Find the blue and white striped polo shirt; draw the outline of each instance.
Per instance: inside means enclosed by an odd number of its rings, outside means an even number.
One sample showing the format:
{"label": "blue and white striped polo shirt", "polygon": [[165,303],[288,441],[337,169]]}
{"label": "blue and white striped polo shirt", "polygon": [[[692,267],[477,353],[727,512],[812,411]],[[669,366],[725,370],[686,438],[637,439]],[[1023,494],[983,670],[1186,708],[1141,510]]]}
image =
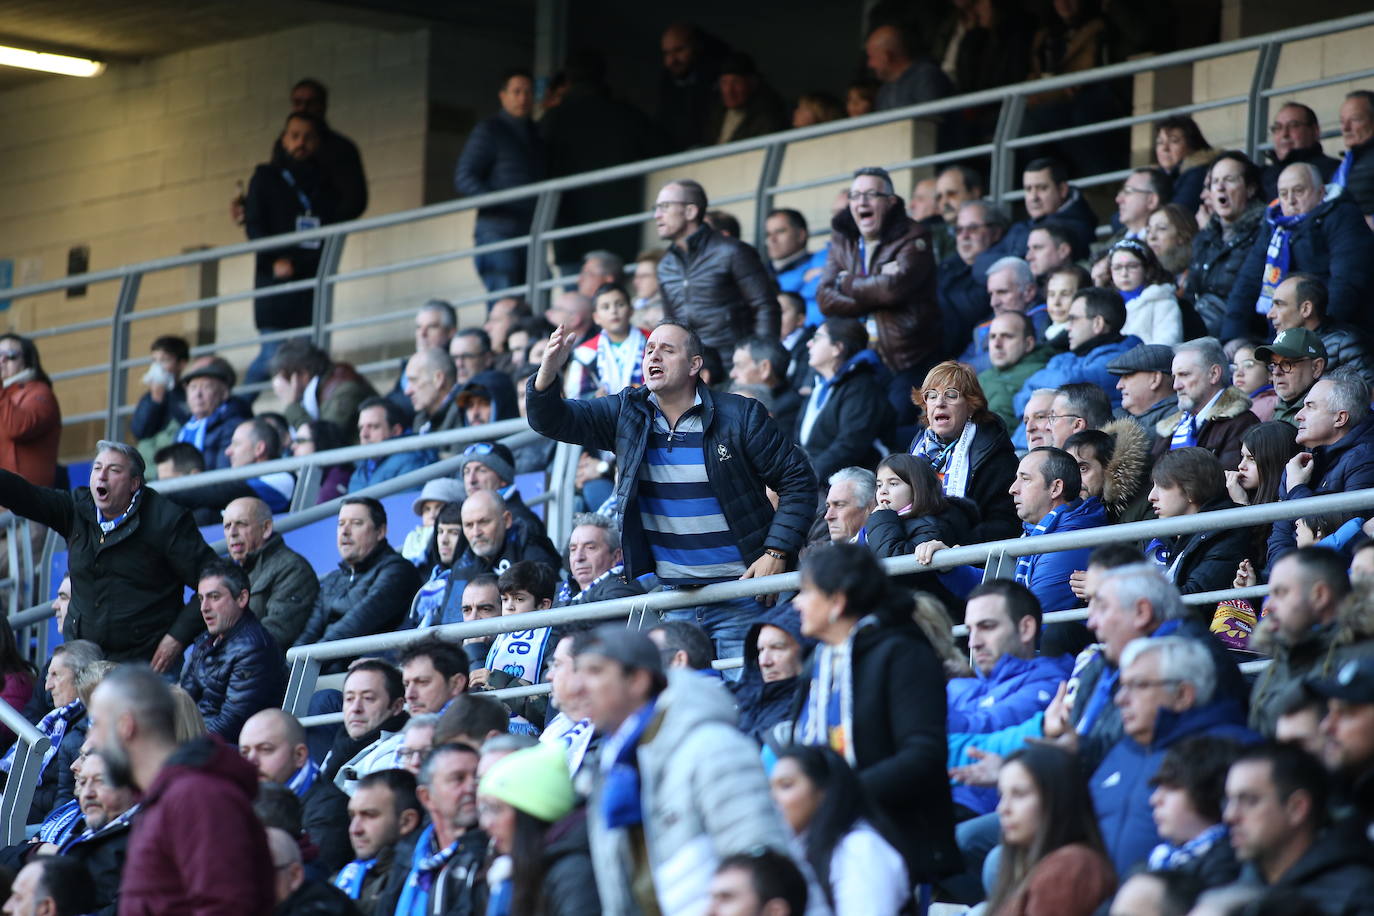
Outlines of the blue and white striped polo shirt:
{"label": "blue and white striped polo shirt", "polygon": [[658,409],[656,395],[648,399],[655,413],[639,475],[639,511],[648,544],[654,558],[658,580],[666,585],[697,585],[737,579],[748,569],[706,474],[701,400],[699,392],[695,404],[679,419],[675,430]]}

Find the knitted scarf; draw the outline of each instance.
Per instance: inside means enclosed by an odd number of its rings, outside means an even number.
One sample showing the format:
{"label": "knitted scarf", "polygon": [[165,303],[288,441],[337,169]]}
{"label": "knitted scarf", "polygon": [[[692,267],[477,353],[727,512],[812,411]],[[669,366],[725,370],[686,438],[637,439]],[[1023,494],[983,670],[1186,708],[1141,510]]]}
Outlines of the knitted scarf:
{"label": "knitted scarf", "polygon": [[1266,316],[1270,310],[1274,293],[1289,273],[1291,254],[1291,236],[1293,229],[1311,214],[1307,213],[1291,216],[1283,215],[1280,205],[1276,203],[1269,208],[1268,217],[1274,227],[1266,252],[1261,291],[1256,304],[1256,312]]}
{"label": "knitted scarf", "polygon": [[1161,843],[1154,848],[1149,855],[1148,866],[1151,871],[1179,869],[1201,858],[1220,842],[1225,842],[1228,835],[1227,826],[1219,823],[1209,827],[1192,839],[1179,846],[1173,846],[1167,843]]}
{"label": "knitted scarf", "polygon": [[303,798],[309,792],[320,772],[318,765],[308,757],[306,763],[296,771],[288,781],[287,786],[298,798]]}
{"label": "knitted scarf", "polygon": [[81,822],[80,802],[76,799],[71,799],[51,812],[40,825],[37,836],[43,842],[59,846],[66,842],[73,834],[76,826]]}
{"label": "knitted scarf", "polygon": [[65,855],[72,847],[127,828],[138,812],[140,805],[136,803],[119,815],[109,821],[99,829],[88,829],[78,835],[68,837],[62,842],[58,843],[58,855]]}
{"label": "knitted scarf", "polygon": [[[79,698],[46,714],[37,725],[38,730],[49,738],[50,744],[43,757],[39,770],[40,780],[46,768],[58,751],[66,731],[72,721],[79,719],[85,712],[84,704]],[[0,770],[10,773],[20,743],[16,741],[9,749],[0,761]]]}
{"label": "knitted scarf", "polygon": [[574,596],[571,590],[572,580],[565,580],[561,581],[556,591],[555,600],[555,606],[564,606],[582,603],[588,593],[598,585],[609,578],[622,576],[624,569],[623,564],[613,566],[598,576]]}
{"label": "knitted scarf", "polygon": [[[858,621],[842,644],[835,646],[820,644],[815,651],[814,674],[810,682],[807,699],[798,724],[801,731],[800,744],[827,746],[841,753],[852,767],[856,764],[853,737],[853,698],[852,651],[855,638],[862,629],[877,625],[877,618],[870,615]],[[831,709],[832,697],[838,693],[838,709]]]}
{"label": "knitted scarf", "polygon": [[976,432],[976,425],[968,420],[955,442],[945,443],[927,426],[911,454],[927,459],[941,479],[945,495],[951,497],[965,497],[967,488],[969,472],[969,451]]}
{"label": "knitted scarf", "polygon": [[612,829],[643,824],[642,801],[639,770],[635,754],[639,742],[654,717],[656,698],[630,716],[606,743],[601,760],[604,782],[602,803],[607,826]]}
{"label": "knitted scarf", "polygon": [[461,844],[461,837],[445,848],[437,851],[430,851],[435,843],[434,828],[433,823],[425,828],[416,843],[412,858],[412,866],[400,895],[395,912],[396,916],[426,916],[434,883],[441,871],[457,852]]}
{"label": "knitted scarf", "polygon": [[[1037,525],[1033,526],[1023,523],[1024,536],[1029,537],[1051,533],[1057,525],[1059,518],[1066,513],[1078,509],[1082,504],[1083,500],[1075,500],[1052,509]],[[1014,579],[1029,588],[1031,575],[1037,556],[1033,555],[1025,555],[1018,558]]]}
{"label": "knitted scarf", "polygon": [[361,896],[362,887],[368,873],[376,864],[379,860],[375,857],[367,860],[355,860],[344,866],[332,880],[333,885],[343,891],[350,899],[357,900]]}

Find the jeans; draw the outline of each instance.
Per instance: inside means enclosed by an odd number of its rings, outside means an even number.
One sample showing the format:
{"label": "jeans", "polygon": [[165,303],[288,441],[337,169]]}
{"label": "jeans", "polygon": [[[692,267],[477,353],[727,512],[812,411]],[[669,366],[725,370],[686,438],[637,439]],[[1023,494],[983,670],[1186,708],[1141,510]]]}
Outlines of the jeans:
{"label": "jeans", "polygon": [[942,882],[948,893],[959,902],[972,903],[985,898],[996,879],[996,872],[1001,854],[993,855],[1000,842],[1000,822],[995,811],[956,824],[956,843],[964,861],[964,872],[949,878]]}
{"label": "jeans", "polygon": [[[487,291],[492,292],[524,283],[526,278],[527,251],[526,247],[515,247],[476,256],[475,267]],[[528,231],[516,224],[503,221],[479,220],[474,228],[474,243],[478,246],[490,244],[517,237]]]}
{"label": "jeans", "polygon": [[[663,615],[664,621],[685,621],[700,626],[713,641],[718,660],[742,657],[745,638],[749,629],[759,616],[763,606],[752,596],[717,603],[666,611]],[[742,668],[733,668],[722,672],[726,680],[737,681],[742,674]],[[664,586],[665,590],[674,590],[675,586]]]}

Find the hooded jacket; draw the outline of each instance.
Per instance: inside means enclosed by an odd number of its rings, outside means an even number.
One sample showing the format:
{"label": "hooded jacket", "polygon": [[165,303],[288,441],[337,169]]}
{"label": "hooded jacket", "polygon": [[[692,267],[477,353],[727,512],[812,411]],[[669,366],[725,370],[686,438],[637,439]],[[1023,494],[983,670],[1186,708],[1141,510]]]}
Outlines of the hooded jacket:
{"label": "hooded jacket", "polygon": [[249,609],[281,647],[291,646],[304,628],[319,592],[320,582],[308,561],[286,545],[281,535],[275,532],[257,551],[245,557],[242,565],[250,580]]}
{"label": "hooded jacket", "polygon": [[[1167,282],[1144,287],[1137,296],[1126,303],[1127,319],[1120,332],[1125,335],[1135,336],[1145,343],[1175,346],[1184,340],[1182,313],[1177,299],[1174,285]],[[1115,378],[1109,386],[1109,392],[1115,392]],[[1119,392],[1116,396],[1119,403]]]}
{"label": "hooded jacket", "polygon": [[[1008,489],[1015,476],[1019,461],[1015,450],[1003,424],[995,416],[976,425],[974,437],[969,449],[969,474],[964,496],[980,510],[969,544],[1018,537],[1023,529]],[[914,454],[922,434],[918,433],[907,450]]]}
{"label": "hooded jacket", "polygon": [[[1367,325],[1365,304],[1374,287],[1374,236],[1351,197],[1343,194],[1320,204],[1291,230],[1289,273],[1310,273],[1328,284],[1329,297],[1327,313],[1331,319]],[[1256,308],[1266,261],[1266,252],[1273,233],[1273,225],[1266,217],[1240,269],[1228,300],[1221,340],[1249,336],[1260,321]]]}
{"label": "hooded jacket", "polygon": [[[1250,400],[1237,388],[1228,385],[1199,428],[1196,445],[1212,452],[1220,461],[1224,470],[1236,470],[1239,464],[1242,438],[1249,429],[1260,422],[1250,409]],[[1171,440],[1175,429],[1182,418],[1183,410],[1178,410],[1156,423],[1155,432],[1157,438],[1152,449],[1152,458],[1156,461],[1166,452],[1170,450]]]}
{"label": "hooded jacket", "polygon": [[250,610],[245,609],[237,623],[219,637],[204,632],[195,640],[191,657],[182,672],[180,685],[193,698],[205,721],[207,729],[230,743],[236,743],[243,723],[256,712],[279,704],[286,687],[286,665],[282,650]]}
{"label": "hooded jacket", "polygon": [[[1183,595],[1230,588],[1235,578],[1236,570],[1242,559],[1248,559],[1252,540],[1251,530],[1245,527],[1233,527],[1197,532],[1190,535],[1180,535],[1170,539],[1170,561],[1166,574]],[[1231,499],[1224,495],[1203,506],[1200,511],[1206,512],[1237,508]]]}
{"label": "hooded jacket", "polygon": [[[704,433],[705,471],[746,564],[751,564],[767,547],[797,557],[816,512],[817,482],[804,452],[781,433],[758,402],[735,395],[716,393],[699,383]],[[638,502],[638,481],[654,413],[647,388],[627,389],[618,394],[589,401],[565,400],[559,396],[560,386],[551,384],[543,393],[535,389],[533,375],[527,383],[527,412],[532,429],[544,436],[589,448],[614,451],[619,462],[615,500],[622,513],[624,559],[627,572],[635,579],[656,569],[643,529]],[[765,485],[780,495],[776,511],[764,493]]]}
{"label": "hooded jacket", "polygon": [[[662,916],[699,912],[705,906],[709,881],[717,863],[732,854],[768,848],[785,854],[789,847],[786,831],[771,799],[756,744],[738,731],[731,696],[717,680],[677,671],[669,674],[669,685],[657,698],[652,718],[633,753],[638,766],[643,848]],[[633,862],[639,861],[631,828],[610,828],[605,811],[605,771],[601,771],[588,804],[588,826],[594,873],[604,915],[629,916],[642,912],[634,884]]]}
{"label": "hooded jacket", "polygon": [[1078,347],[1052,357],[1045,367],[1027,378],[1013,400],[1014,416],[1021,416],[1034,391],[1043,388],[1059,388],[1072,383],[1088,383],[1098,386],[1109,394],[1114,408],[1120,406],[1121,394],[1116,387],[1117,377],[1106,369],[1112,360],[1142,344],[1141,339],[1133,335],[1110,332],[1088,340]]}
{"label": "hooded jacket", "polygon": [[766,270],[756,251],[738,240],[725,236],[704,223],[686,239],[686,252],[677,244],[670,245],[658,265],[657,270],[665,317],[685,322],[696,329],[704,344],[716,348],[727,361],[737,342],[751,335],[777,338],[780,330],[780,311]]}
{"label": "hooded jacket", "polygon": [[295,645],[303,645],[386,632],[394,629],[403,621],[413,595],[420,585],[418,570],[385,541],[381,541],[372,552],[354,567],[340,561],[339,568],[324,576],[320,584],[320,591],[305,628]]}
{"label": "hooded jacket", "polygon": [[735,696],[739,709],[739,729],[762,744],[773,727],[786,719],[801,680],[800,675],[765,683],[758,661],[758,638],[764,626],[773,626],[787,633],[800,647],[799,661],[803,662],[817,642],[813,639],[802,635],[800,614],[790,602],[785,602],[763,611],[746,635],[743,652],[743,674],[734,687]]}
{"label": "hooded jacket", "polygon": [[1226,698],[1180,712],[1161,708],[1157,715],[1154,738],[1147,746],[1128,736],[1123,736],[1108,753],[1091,777],[1089,787],[1105,845],[1119,875],[1128,875],[1136,864],[1146,861],[1151,850],[1161,841],[1156,829],[1149,800],[1153,787],[1149,784],[1169,747],[1186,738],[1203,735],[1231,739],[1243,744],[1255,743],[1260,737],[1242,725],[1244,716],[1237,704]]}
{"label": "hooded jacket", "polygon": [[[805,440],[802,444],[819,481],[827,481],[834,472],[849,466],[874,467],[881,457],[873,447],[873,442],[887,432],[892,422],[892,411],[886,396],[887,386],[886,373],[873,350],[865,349],[854,355],[837,370],[829,385],[824,404],[820,408]],[[800,437],[811,400],[818,397],[824,382],[817,376],[811,397],[798,413],[796,437]]]}
{"label": "hooded jacket", "polygon": [[[1017,578],[1033,592],[1045,612],[1066,610],[1079,606],[1079,600],[1069,587],[1069,577],[1075,570],[1086,569],[1091,548],[1078,548],[1020,558],[1029,561],[1028,569],[1018,563]],[[1065,510],[1054,519],[1048,527],[1041,530],[1044,520],[1035,525],[1023,524],[1026,537],[1096,528],[1108,524],[1107,513],[1100,499],[1090,498],[1066,504]]]}
{"label": "hooded jacket", "polygon": [[909,218],[902,199],[894,198],[882,221],[876,246],[866,266],[860,252],[861,234],[849,208],[842,209],[832,220],[830,254],[816,296],[821,311],[827,317],[865,318],[872,316],[877,326],[877,350],[887,368],[897,372],[920,366],[943,349],[942,316],[937,303],[935,262],[929,230]]}
{"label": "hooded jacket", "polygon": [[274,906],[274,871],[264,830],[252,807],[259,788],[256,769],[235,750],[213,736],[184,743],[171,755],[145,793],[130,838],[120,892],[120,913],[126,916],[176,916],[182,914],[238,916],[248,913],[268,914]]}
{"label": "hooded jacket", "polygon": [[1215,303],[1217,312],[1225,312],[1225,305],[1240,269],[1264,221],[1265,206],[1261,200],[1250,200],[1246,209],[1234,223],[1229,238],[1225,234],[1223,225],[1218,217],[1212,216],[1207,225],[1194,237],[1192,245],[1193,255],[1188,270],[1186,295],[1199,305],[1204,296]]}
{"label": "hooded jacket", "polygon": [[[1370,912],[1370,900],[1374,898],[1374,869],[1370,863],[1374,854],[1365,838],[1349,836],[1339,825],[1322,831],[1316,838],[1312,846],[1270,887],[1295,889],[1325,916],[1359,916]],[[1263,877],[1251,862],[1242,867],[1238,885],[1266,886]]]}
{"label": "hooded jacket", "polygon": [[[1285,470],[1279,486],[1279,500],[1299,499],[1327,493],[1348,492],[1374,486],[1374,413],[1368,413],[1343,437],[1333,444],[1309,449],[1313,456],[1311,476],[1308,483],[1289,486]],[[1274,522],[1268,542],[1267,557],[1269,569],[1284,554],[1296,546],[1293,526],[1291,522]]]}
{"label": "hooded jacket", "polygon": [[1150,437],[1135,419],[1114,420],[1102,429],[1115,440],[1112,458],[1106,464],[1104,476],[1104,489],[1102,500],[1110,522],[1117,524],[1154,518],[1153,510],[1146,499],[1150,489]]}

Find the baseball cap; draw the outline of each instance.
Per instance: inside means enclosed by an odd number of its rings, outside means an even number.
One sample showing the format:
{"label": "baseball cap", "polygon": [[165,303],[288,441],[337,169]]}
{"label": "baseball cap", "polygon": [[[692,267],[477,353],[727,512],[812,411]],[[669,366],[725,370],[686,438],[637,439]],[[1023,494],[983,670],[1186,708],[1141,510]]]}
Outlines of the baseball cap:
{"label": "baseball cap", "polygon": [[1307,688],[1318,696],[1343,700],[1354,703],[1363,704],[1374,703],[1374,657],[1349,660],[1338,668],[1333,678],[1310,678],[1306,683]]}
{"label": "baseball cap", "polygon": [[1314,332],[1305,328],[1291,328],[1280,332],[1272,344],[1256,347],[1255,358],[1266,363],[1277,356],[1288,359],[1327,358],[1327,353],[1322,339]]}

